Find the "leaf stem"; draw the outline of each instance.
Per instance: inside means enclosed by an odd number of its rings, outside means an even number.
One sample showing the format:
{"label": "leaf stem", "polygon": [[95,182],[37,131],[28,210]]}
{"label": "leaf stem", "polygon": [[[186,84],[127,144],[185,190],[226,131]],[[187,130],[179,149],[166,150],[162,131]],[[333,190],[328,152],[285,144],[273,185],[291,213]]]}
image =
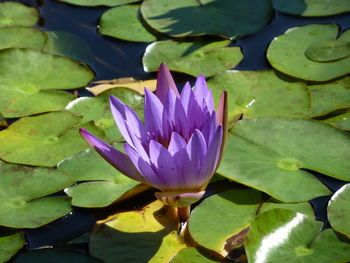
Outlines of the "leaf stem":
{"label": "leaf stem", "polygon": [[185,206],[187,207],[180,207],[176,208],[178,209],[178,215],[180,222],[185,222],[189,219],[190,215],[190,206]]}

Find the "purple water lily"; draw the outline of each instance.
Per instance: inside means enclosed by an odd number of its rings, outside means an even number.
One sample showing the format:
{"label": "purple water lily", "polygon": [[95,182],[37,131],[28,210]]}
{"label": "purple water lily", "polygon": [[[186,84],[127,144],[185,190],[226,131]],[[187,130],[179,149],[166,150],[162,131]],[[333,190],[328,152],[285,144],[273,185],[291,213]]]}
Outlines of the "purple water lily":
{"label": "purple water lily", "polygon": [[189,83],[186,83],[180,95],[172,77],[166,65],[162,63],[158,73],[156,94],[145,88],[144,117],[144,125],[132,109],[114,96],[110,97],[111,110],[116,123],[126,142],[124,146],[125,153],[117,150],[84,129],[80,130],[81,136],[106,160],[119,171],[131,178],[161,190],[155,194],[158,199],[171,206],[184,207],[200,199],[203,195],[206,187],[217,168],[224,148],[224,140],[226,136],[227,104],[226,91],[221,96],[217,112],[214,108],[212,91],[208,90],[204,76],[200,75],[197,79],[193,91]]}

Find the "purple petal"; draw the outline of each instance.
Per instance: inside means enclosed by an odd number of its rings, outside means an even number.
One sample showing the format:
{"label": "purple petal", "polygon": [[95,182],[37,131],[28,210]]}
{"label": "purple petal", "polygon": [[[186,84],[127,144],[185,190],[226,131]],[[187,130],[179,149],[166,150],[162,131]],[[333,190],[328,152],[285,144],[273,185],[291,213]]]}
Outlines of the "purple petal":
{"label": "purple petal", "polygon": [[172,132],[170,142],[168,148],[169,153],[173,156],[182,149],[184,149],[186,146],[186,142],[178,133],[174,132]]}
{"label": "purple petal", "polygon": [[179,97],[179,93],[176,85],[170,72],[165,63],[162,63],[160,66],[157,77],[157,79],[156,94],[160,101],[164,102],[167,95],[169,89],[173,90],[174,94],[178,97]]}
{"label": "purple petal", "polygon": [[97,152],[108,162],[119,171],[125,175],[137,181],[144,182],[143,178],[137,170],[127,155],[117,150],[108,144],[93,135],[86,130],[81,127],[80,132],[81,136],[93,147],[94,147]]}
{"label": "purple petal", "polygon": [[188,114],[189,106],[192,100],[193,101],[195,99],[194,96],[192,89],[189,83],[190,82],[186,82],[181,93],[181,95],[180,99],[184,109],[186,113],[187,114]]}
{"label": "purple petal", "polygon": [[212,90],[209,90],[207,93],[207,94],[204,101],[204,106],[205,104],[204,108],[206,108],[211,114],[214,110],[214,104],[213,99]]}
{"label": "purple petal", "polygon": [[164,107],[163,112],[163,119],[162,117],[163,123],[163,129],[164,133],[162,134],[167,134],[171,132],[172,128],[175,123],[175,115],[176,117],[175,109],[176,97],[173,91],[171,90],[170,89],[167,95],[163,104]]}
{"label": "purple petal", "polygon": [[199,189],[196,188],[196,182],[198,175],[198,171],[191,161],[187,153],[186,148],[183,148],[174,154],[173,157],[174,160],[179,172],[179,177],[183,185],[179,186],[183,190],[187,189],[191,191],[195,191]]}
{"label": "purple petal", "polygon": [[160,138],[163,134],[162,115],[163,117],[163,105],[160,101],[157,96],[147,89],[145,89],[145,94],[144,113],[146,129],[151,135],[156,136],[160,136]]}
{"label": "purple petal", "polygon": [[190,159],[193,164],[197,169],[197,171],[199,171],[202,165],[203,159],[206,154],[207,150],[207,145],[205,139],[203,135],[200,131],[196,129],[192,135],[186,147],[187,152]]}
{"label": "purple petal", "polygon": [[194,91],[194,93],[195,97],[198,102],[198,103],[203,109],[205,99],[207,95],[208,91],[208,90],[205,78],[203,75],[199,75],[196,80]]}
{"label": "purple petal", "polygon": [[225,91],[223,91],[221,95],[220,100],[218,107],[217,114],[217,119],[218,123],[222,125],[223,129],[222,141],[219,158],[216,169],[218,167],[222,159],[224,150],[225,150],[228,133],[228,109],[227,92]]}
{"label": "purple petal", "polygon": [[208,112],[207,115],[205,119],[202,131],[203,136],[204,136],[207,143],[208,146],[210,141],[211,141],[214,134],[218,126],[216,118],[216,114],[214,113],[211,114],[211,116]]}
{"label": "purple petal", "polygon": [[176,99],[175,108],[175,125],[173,128],[173,130],[180,134],[187,140],[189,139],[190,135],[190,129],[187,116],[186,115],[185,111],[181,102],[179,99]]}

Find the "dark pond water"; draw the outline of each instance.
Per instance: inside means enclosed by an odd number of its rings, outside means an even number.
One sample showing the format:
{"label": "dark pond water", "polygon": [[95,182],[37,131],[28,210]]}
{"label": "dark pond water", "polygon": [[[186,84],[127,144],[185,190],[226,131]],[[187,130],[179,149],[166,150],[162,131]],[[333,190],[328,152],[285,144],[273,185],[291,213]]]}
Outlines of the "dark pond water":
{"label": "dark pond water", "polygon": [[[134,43],[103,36],[97,33],[98,18],[110,7],[78,7],[51,0],[17,0],[19,2],[38,7],[40,11],[41,17],[39,28],[49,31],[63,31],[72,33],[83,39],[90,48],[89,55],[78,58],[91,66],[96,74],[96,80],[111,79],[123,77],[133,77],[139,79],[146,79],[154,76],[143,71],[141,60],[142,55],[147,45],[146,43]],[[256,34],[239,39],[232,45],[242,47],[244,54],[244,58],[236,68],[240,70],[261,70],[270,68],[266,60],[265,52],[269,42],[288,28],[313,23],[337,23],[343,31],[350,27],[350,14],[339,15],[322,18],[304,18],[285,15],[277,12],[270,25]],[[97,217],[101,216],[105,211],[99,210],[75,209],[71,214],[46,226],[37,229],[25,231],[29,249],[46,246],[54,246],[81,236],[90,231],[95,223]],[[317,219],[324,221],[328,227],[326,215],[326,205],[330,197],[321,197],[310,201],[316,211]],[[340,188],[344,182],[319,174],[313,173],[334,192]],[[227,186],[227,184],[217,183],[208,187],[207,196]],[[74,247],[78,249],[87,250],[83,238],[81,242],[76,241]],[[145,193],[144,201],[150,200],[152,193]],[[83,90],[80,94],[86,94]]]}

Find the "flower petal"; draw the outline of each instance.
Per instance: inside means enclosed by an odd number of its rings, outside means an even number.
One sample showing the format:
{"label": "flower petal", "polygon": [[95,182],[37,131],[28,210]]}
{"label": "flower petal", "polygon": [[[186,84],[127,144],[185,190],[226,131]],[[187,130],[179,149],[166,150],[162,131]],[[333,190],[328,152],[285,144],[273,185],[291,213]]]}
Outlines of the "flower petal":
{"label": "flower petal", "polygon": [[173,91],[178,98],[180,96],[177,87],[169,70],[165,63],[162,63],[160,66],[157,77],[156,95],[162,103],[163,102],[164,102],[166,98],[169,89],[173,90]]}
{"label": "flower petal", "polygon": [[216,129],[218,126],[215,113],[209,114],[211,113],[207,113],[207,118],[206,116],[202,131],[203,136],[204,136],[207,143],[208,146],[209,144],[209,143],[212,139],[212,138],[215,133]]}
{"label": "flower petal", "polygon": [[168,148],[169,153],[173,156],[182,149],[184,149],[186,146],[186,142],[178,133],[174,132],[172,132],[170,142]]}
{"label": "flower petal", "polygon": [[160,138],[163,134],[162,115],[163,117],[163,105],[160,101],[157,96],[147,89],[145,89],[144,115],[145,121],[146,129],[150,134],[152,138],[159,136]]}
{"label": "flower petal", "polygon": [[143,178],[137,170],[127,155],[117,150],[108,144],[93,135],[86,130],[81,127],[80,132],[81,136],[93,147],[94,147],[97,152],[108,162],[119,171],[125,175],[137,181],[144,182]]}
{"label": "flower petal", "polygon": [[205,99],[207,95],[208,91],[208,90],[205,78],[203,75],[199,75],[196,80],[194,91],[194,94],[197,101],[201,108],[203,109],[205,103]]}
{"label": "flower petal", "polygon": [[220,100],[217,111],[217,119],[218,123],[222,125],[223,129],[222,141],[221,146],[220,154],[216,169],[217,169],[222,159],[224,150],[225,150],[228,133],[228,109],[227,92],[225,91],[223,91],[220,97]]}
{"label": "flower petal", "polygon": [[182,90],[180,99],[186,114],[188,114],[189,106],[191,102],[195,99],[194,96],[192,89],[189,82],[188,83],[187,81]]}
{"label": "flower petal", "polygon": [[196,129],[192,135],[186,147],[186,150],[191,161],[194,166],[197,170],[198,171],[200,170],[202,165],[204,156],[206,155],[207,149],[207,145],[204,137],[202,133],[197,129]]}

